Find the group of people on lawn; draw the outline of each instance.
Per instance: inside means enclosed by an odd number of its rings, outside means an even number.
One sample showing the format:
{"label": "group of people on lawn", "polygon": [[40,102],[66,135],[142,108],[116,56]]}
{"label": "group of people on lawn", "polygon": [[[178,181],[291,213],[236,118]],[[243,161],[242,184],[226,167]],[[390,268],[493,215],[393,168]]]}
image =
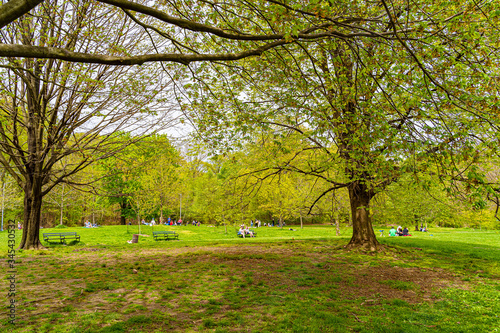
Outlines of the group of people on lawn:
{"label": "group of people on lawn", "polygon": [[[144,225],[153,226],[159,224],[174,226],[180,226],[183,224],[183,220],[179,218],[178,220],[172,219],[170,218],[172,217],[168,217],[167,221],[163,223],[157,223],[153,217],[150,223],[146,222],[144,219],[140,222]],[[202,222],[194,220],[191,222],[186,222],[186,227],[188,224],[192,224],[194,226],[200,226]]]}
{"label": "group of people on lawn", "polygon": [[409,234],[409,231],[407,227],[404,228],[404,229],[400,226],[399,225],[397,229],[395,229],[394,226],[390,229],[389,234],[389,236],[411,236],[411,234]]}
{"label": "group of people on lawn", "polygon": [[[237,233],[238,235],[242,235],[243,238],[247,237],[245,236],[251,237],[255,237],[255,232],[249,229],[252,228],[259,228],[263,225],[261,221],[256,219],[255,221],[251,220],[250,221],[250,226],[246,226],[243,223]],[[277,226],[280,224],[275,224],[274,218],[272,221],[267,223],[265,221],[263,224],[264,227],[272,227]],[[283,220],[282,225],[283,226],[287,225],[286,224]]]}
{"label": "group of people on lawn", "polygon": [[255,237],[254,232],[250,230],[248,226],[245,226],[245,224],[242,224],[240,227],[239,232],[238,230],[238,235],[242,235],[243,239],[244,238],[248,236],[249,237]]}
{"label": "group of people on lawn", "polygon": [[[262,226],[262,222],[259,220],[255,220],[255,222],[252,220],[250,220],[250,227],[260,228]],[[268,226],[269,227],[274,227],[275,225],[277,226],[280,224],[276,223],[276,225],[274,219],[272,221],[267,223],[265,221],[263,224],[264,227]],[[283,221],[282,225],[284,226],[287,224]]]}
{"label": "group of people on lawn", "polygon": [[[411,233],[410,235],[407,227],[406,227],[403,229],[400,225],[396,230],[393,225],[389,232],[389,236],[411,236]],[[427,232],[427,228],[423,226],[423,223],[420,228],[419,230],[418,223],[415,227],[415,231]]]}
{"label": "group of people on lawn", "polygon": [[87,220],[86,222],[85,220],[84,227],[87,228],[94,228],[99,226],[96,223],[92,224],[91,222]]}

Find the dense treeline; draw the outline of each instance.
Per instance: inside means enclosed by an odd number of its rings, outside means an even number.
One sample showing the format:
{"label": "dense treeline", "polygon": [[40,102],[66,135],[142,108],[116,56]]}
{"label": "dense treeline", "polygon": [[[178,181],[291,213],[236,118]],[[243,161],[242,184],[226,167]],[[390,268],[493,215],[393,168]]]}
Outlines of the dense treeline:
{"label": "dense treeline", "polygon": [[[262,169],[262,163],[269,151],[256,150],[256,145],[249,145],[240,151],[226,156],[220,155],[209,157],[193,149],[186,152],[185,146],[174,147],[166,136],[158,135],[143,140],[130,146],[119,154],[89,168],[73,179],[73,185],[63,184],[56,186],[44,202],[42,209],[42,227],[52,227],[61,224],[68,226],[81,226],[86,220],[103,225],[132,223],[137,224],[141,219],[163,221],[169,217],[186,221],[195,220],[214,225],[247,223],[256,219],[266,222],[293,224],[319,223],[344,226],[351,224],[348,195],[343,189],[332,192],[315,201],[328,186],[311,176],[294,173],[279,174],[269,177]],[[500,222],[495,217],[495,207],[464,188],[460,196],[450,194],[436,178],[422,176],[406,177],[391,185],[383,192],[377,194],[371,208],[371,214],[375,225],[431,226],[500,229]],[[2,182],[4,206],[4,219],[23,220],[22,191],[5,175]],[[86,179],[96,180],[83,185],[76,185]]]}

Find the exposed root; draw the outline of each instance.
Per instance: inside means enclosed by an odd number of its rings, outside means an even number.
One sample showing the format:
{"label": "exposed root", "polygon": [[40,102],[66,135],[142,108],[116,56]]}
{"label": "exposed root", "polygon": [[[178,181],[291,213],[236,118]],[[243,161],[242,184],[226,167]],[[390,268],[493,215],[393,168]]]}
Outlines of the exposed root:
{"label": "exposed root", "polygon": [[20,245],[18,248],[18,250],[48,250],[48,248],[44,246],[39,242],[37,245],[32,245],[24,246]]}
{"label": "exposed root", "polygon": [[344,247],[346,249],[350,251],[357,251],[365,253],[371,252],[369,253],[379,252],[384,247],[378,243],[366,242],[362,243],[352,242],[352,241]]}

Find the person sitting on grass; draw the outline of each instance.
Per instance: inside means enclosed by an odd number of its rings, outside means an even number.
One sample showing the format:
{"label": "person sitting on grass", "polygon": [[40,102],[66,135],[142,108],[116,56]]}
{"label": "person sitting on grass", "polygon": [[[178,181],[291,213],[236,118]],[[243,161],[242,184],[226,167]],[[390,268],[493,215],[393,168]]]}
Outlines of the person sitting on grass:
{"label": "person sitting on grass", "polygon": [[401,226],[398,226],[396,233],[398,236],[403,236],[403,230]]}
{"label": "person sitting on grass", "polygon": [[403,236],[410,236],[409,231],[407,227],[406,226],[403,230]]}
{"label": "person sitting on grass", "polygon": [[396,236],[396,230],[393,225],[389,231],[389,236]]}

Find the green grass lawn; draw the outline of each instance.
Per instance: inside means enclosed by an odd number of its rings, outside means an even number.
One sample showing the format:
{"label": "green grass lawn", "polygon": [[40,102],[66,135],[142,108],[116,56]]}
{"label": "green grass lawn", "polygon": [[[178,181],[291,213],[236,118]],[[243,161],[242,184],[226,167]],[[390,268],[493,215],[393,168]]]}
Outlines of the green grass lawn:
{"label": "green grass lawn", "polygon": [[[6,313],[0,320],[0,332],[318,332],[499,332],[500,323],[500,233],[496,231],[436,228],[427,233],[414,232],[412,237],[379,237],[379,241],[388,247],[381,253],[366,254],[342,249],[350,237],[350,229],[341,229],[341,236],[336,236],[333,226],[287,227],[283,229],[264,227],[257,229],[257,238],[236,238],[236,230],[203,226],[176,227],[156,226],[154,230],[175,230],[180,234],[179,241],[153,241],[151,227],[142,227],[138,245],[126,243],[138,229],[134,226],[108,226],[90,229],[81,228],[42,229],[40,233],[76,231],[81,235],[81,243],[47,245],[50,250],[36,251],[16,251],[17,324],[9,325]],[[0,232],[0,250],[3,254],[2,267],[7,268],[7,232]],[[8,281],[5,277],[0,284],[0,288],[7,295]],[[7,310],[7,299],[2,306]]]}

